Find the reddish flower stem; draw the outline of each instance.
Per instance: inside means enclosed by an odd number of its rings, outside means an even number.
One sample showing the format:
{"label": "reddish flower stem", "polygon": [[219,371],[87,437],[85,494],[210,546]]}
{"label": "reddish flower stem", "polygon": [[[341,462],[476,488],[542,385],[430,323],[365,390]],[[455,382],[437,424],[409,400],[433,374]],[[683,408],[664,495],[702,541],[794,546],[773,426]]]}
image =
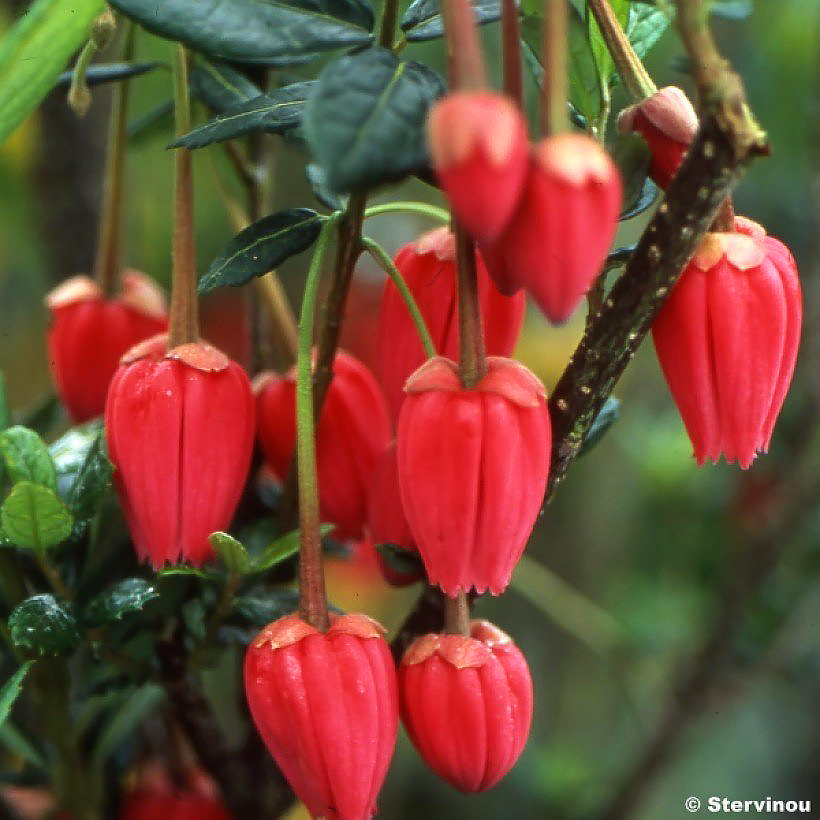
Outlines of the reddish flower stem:
{"label": "reddish flower stem", "polygon": [[502,53],[504,92],[517,103],[519,107],[523,107],[523,86],[521,44],[520,27],[516,0],[502,0]]}
{"label": "reddish flower stem", "polygon": [[473,240],[455,223],[454,230],[456,241],[460,363],[459,370],[462,383],[466,388],[473,388],[486,373],[486,357],[483,332],[483,326],[479,300],[476,255]]}
{"label": "reddish flower stem", "polygon": [[465,592],[461,591],[453,598],[444,596],[444,614],[445,632],[449,634],[468,636],[470,633],[470,606],[468,597]]}
{"label": "reddish flower stem", "polygon": [[[198,310],[196,287],[196,267],[193,216],[193,189],[190,151],[186,148],[176,148],[176,162],[175,173],[172,284],[168,344],[169,349],[180,345],[197,341],[199,337]],[[175,52],[174,75],[176,136],[180,136],[190,131],[190,107],[187,57],[184,47],[178,45]]]}
{"label": "reddish flower stem", "polygon": [[567,0],[545,0],[545,6],[542,36],[542,61],[544,70],[539,111],[539,126],[542,136],[564,133],[569,130],[569,120],[567,108]]}
{"label": "reddish flower stem", "polygon": [[[114,84],[110,114],[103,193],[103,204],[100,219],[94,269],[94,276],[105,296],[113,296],[119,288],[121,257],[121,221],[126,132],[126,116],[128,101],[129,81],[126,79]],[[122,62],[130,62],[133,52],[133,25],[129,20],[122,29],[120,56]]]}
{"label": "reddish flower stem", "polygon": [[483,90],[488,86],[486,68],[473,9],[469,0],[445,0],[442,10],[445,32],[448,68],[451,90]]}

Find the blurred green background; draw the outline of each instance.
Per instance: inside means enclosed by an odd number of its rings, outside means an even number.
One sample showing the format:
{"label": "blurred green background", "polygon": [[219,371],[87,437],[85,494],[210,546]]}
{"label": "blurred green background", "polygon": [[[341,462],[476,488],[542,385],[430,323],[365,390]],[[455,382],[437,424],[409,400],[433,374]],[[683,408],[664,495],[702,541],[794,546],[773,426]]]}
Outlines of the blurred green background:
{"label": "blurred green background", "polygon": [[[718,44],[744,78],[752,108],[771,138],[772,157],[756,162],[737,190],[735,207],[791,246],[804,280],[807,322],[797,374],[770,452],[745,473],[732,466],[695,468],[687,438],[647,341],[616,388],[622,418],[592,453],[577,462],[538,524],[527,555],[540,566],[522,566],[504,597],[479,601],[475,611],[510,632],[530,661],[536,686],[536,708],[531,740],[517,767],[497,788],[477,798],[463,797],[435,778],[419,760],[403,735],[380,801],[382,817],[663,818],[686,817],[683,802],[688,795],[820,800],[820,498],[811,491],[820,476],[818,421],[820,374],[817,366],[820,242],[820,4],[815,0],[758,0],[747,19],[714,21]],[[88,123],[75,132],[52,132],[53,117],[33,116],[0,149],[0,363],[15,411],[26,413],[50,390],[43,337],[46,321],[41,299],[52,285],[75,270],[67,267],[77,248],[61,253],[54,232],[81,239],[64,214],[92,214],[97,194],[91,170],[82,191],[67,180],[60,209],[45,196],[48,169],[63,150],[75,168],[97,167],[108,92],[97,90]],[[126,261],[169,283],[172,155],[164,149],[167,131],[135,141],[128,158]],[[220,199],[217,175],[229,176],[222,154],[210,148],[195,157],[198,261],[203,270],[234,233]],[[364,608],[394,628],[414,600],[414,591],[391,591],[370,568],[337,565],[331,568],[331,597],[343,607]],[[551,328],[533,309],[528,316],[518,355],[550,385],[555,383],[583,329],[582,314],[562,328]],[[381,273],[362,262],[348,313],[345,343],[365,358],[371,355]],[[284,146],[278,164],[277,205],[313,205],[299,149]],[[670,30],[646,61],[658,85],[674,83],[693,90],[680,65],[681,46]],[[170,97],[170,73],[161,70],[133,81],[132,120]],[[372,221],[368,230],[392,252],[430,223],[393,215]],[[298,299],[307,260],[302,255],[280,271],[292,299]],[[432,190],[418,182],[376,194],[379,199],[430,198]],[[169,45],[144,34],[138,41],[139,55],[169,60]],[[212,298],[207,314],[236,309],[237,294],[224,292]],[[441,44],[410,45],[406,54],[438,61]],[[634,241],[646,216],[622,227],[621,241]],[[483,29],[488,51],[497,52],[498,26]],[[14,4],[3,3],[0,14],[10,21]],[[216,672],[211,683],[220,698],[222,677]],[[46,106],[65,107],[58,93]]]}

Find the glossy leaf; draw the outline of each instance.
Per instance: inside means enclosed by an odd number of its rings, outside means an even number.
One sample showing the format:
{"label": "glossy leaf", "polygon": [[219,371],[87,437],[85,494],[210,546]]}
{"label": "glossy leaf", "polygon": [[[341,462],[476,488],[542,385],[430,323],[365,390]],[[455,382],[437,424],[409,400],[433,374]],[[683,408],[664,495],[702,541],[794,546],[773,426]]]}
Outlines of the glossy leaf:
{"label": "glossy leaf", "polygon": [[243,285],[255,276],[261,275],[275,268],[288,258],[310,247],[318,236],[321,226],[321,217],[313,210],[293,207],[262,218],[235,236],[224,250],[213,262],[198,284],[199,293],[204,294],[218,287]]}
{"label": "glossy leaf", "polygon": [[[85,80],[87,86],[92,87],[112,82],[119,81],[147,73],[163,65],[160,61],[149,61],[151,62],[109,63],[93,64],[86,69]],[[69,89],[73,74],[73,69],[62,72],[58,77],[54,85],[54,89]]]}
{"label": "glossy leaf", "polygon": [[8,717],[12,707],[22,690],[23,683],[34,661],[30,660],[23,663],[0,688],[0,725],[4,724]]}
{"label": "glossy leaf", "polygon": [[191,93],[215,111],[222,112],[259,96],[263,93],[246,75],[221,61],[201,59],[197,61],[190,75]]}
{"label": "glossy leaf", "polygon": [[618,248],[611,252],[606,258],[603,267],[603,272],[605,273],[616,268],[624,266],[629,260],[634,252],[636,245],[632,245]]}
{"label": "glossy leaf", "polygon": [[112,0],[111,5],[153,33],[180,42],[205,55],[231,61],[262,64],[273,63],[284,57],[315,51],[362,45],[371,41],[374,21],[372,7],[364,0],[209,0],[164,0],[160,4],[154,0]]}
{"label": "glossy leaf", "polygon": [[[418,42],[443,37],[444,29],[439,0],[413,0],[408,7],[401,21],[400,26],[408,42]],[[484,24],[498,21],[501,16],[501,7],[500,0],[471,0],[477,24]]]}
{"label": "glossy leaf", "polygon": [[222,532],[214,532],[208,538],[210,544],[225,565],[230,574],[241,577],[249,571],[251,562],[246,549],[243,544],[229,534]]}
{"label": "glossy leaf", "polygon": [[190,132],[172,141],[167,147],[171,148],[185,146],[189,148],[198,148],[258,131],[270,133],[282,133],[297,126],[300,122],[306,101],[315,83],[315,81],[295,83],[259,96],[239,104]]}
{"label": "glossy leaf", "polygon": [[644,193],[650,158],[650,152],[644,140],[636,134],[618,134],[613,145],[609,147],[612,158],[617,166],[622,180],[622,211],[627,213],[636,206]]}
{"label": "glossy leaf", "polygon": [[38,434],[25,427],[18,425],[7,429],[0,433],[0,453],[5,463],[7,473],[13,482],[26,481],[45,486],[56,490],[56,470],[47,447]]}
{"label": "glossy leaf", "polygon": [[[252,572],[260,572],[267,570],[297,554],[299,549],[300,541],[299,531],[295,530],[275,540],[253,557],[252,562]],[[326,534],[333,527],[322,526],[322,535]]]}
{"label": "glossy leaf", "polygon": [[639,57],[643,59],[649,51],[658,41],[671,22],[669,15],[660,9],[638,2],[634,2],[631,7],[627,29],[628,38]]}
{"label": "glossy leaf", "polygon": [[71,648],[79,642],[80,636],[76,620],[67,607],[59,602],[50,594],[39,594],[26,599],[15,608],[9,617],[8,624],[12,641],[16,646],[28,649],[39,654],[56,654]]}
{"label": "glossy leaf", "polygon": [[120,620],[126,615],[142,610],[148,602],[160,596],[155,586],[140,578],[129,578],[116,583],[93,598],[86,607],[83,613],[83,622],[89,626],[100,626]]}
{"label": "glossy leaf", "polygon": [[306,106],[303,127],[314,158],[324,171],[330,189],[339,192],[363,189],[400,178],[428,166],[424,127],[429,105],[446,90],[443,81],[435,72],[418,62],[403,62],[385,48],[373,48],[356,54],[340,57],[328,64],[319,77],[319,85]]}
{"label": "glossy leaf", "polygon": [[103,0],[35,0],[0,41],[0,143],[4,140],[39,103],[51,89],[70,57],[89,35],[91,23],[105,8]]}
{"label": "glossy leaf", "polygon": [[306,167],[306,175],[315,196],[320,203],[333,211],[339,210],[346,206],[347,197],[336,193],[330,190],[327,184],[326,176],[324,170],[318,165],[314,163],[309,163]]}
{"label": "glossy leaf", "polygon": [[609,397],[606,401],[588,430],[580,449],[578,453],[579,457],[588,454],[620,417],[620,401],[613,397]]}
{"label": "glossy leaf", "polygon": [[290,589],[283,589],[261,595],[253,595],[237,596],[234,600],[234,611],[247,623],[256,629],[260,629],[272,621],[298,609],[299,601],[297,591]]}
{"label": "glossy leaf", "polygon": [[68,500],[73,486],[84,465],[89,454],[102,434],[102,423],[96,420],[78,426],[71,429],[50,445],[49,451],[57,472],[57,487],[58,493],[63,499]]}
{"label": "glossy leaf", "polygon": [[37,550],[44,550],[59,544],[71,534],[73,525],[72,518],[65,505],[50,488],[22,480],[16,484],[0,509],[0,523],[7,538],[19,547]]}
{"label": "glossy leaf", "polygon": [[641,188],[631,203],[627,203],[627,207],[619,214],[619,221],[624,221],[635,217],[645,211],[654,204],[659,194],[659,189],[649,177],[646,177]]}
{"label": "glossy leaf", "polygon": [[101,430],[87,451],[86,456],[71,486],[68,498],[68,508],[77,520],[88,520],[95,515],[106,492],[111,483],[113,472],[113,467],[105,451],[105,442],[104,435]]}

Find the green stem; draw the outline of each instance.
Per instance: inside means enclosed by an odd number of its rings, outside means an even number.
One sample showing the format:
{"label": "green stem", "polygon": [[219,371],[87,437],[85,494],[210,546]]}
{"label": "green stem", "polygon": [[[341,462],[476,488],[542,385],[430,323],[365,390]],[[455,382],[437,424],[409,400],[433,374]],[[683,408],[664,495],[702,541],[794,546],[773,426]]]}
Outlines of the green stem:
{"label": "green stem", "polygon": [[73,68],[71,83],[67,97],[68,103],[76,115],[80,117],[85,116],[91,103],[91,93],[86,82],[86,73],[91,61],[97,50],[93,40],[88,40],[80,52]]}
{"label": "green stem", "polygon": [[545,7],[542,36],[542,58],[544,69],[541,100],[539,112],[539,123],[541,134],[545,136],[569,132],[569,119],[567,107],[567,0],[545,0]]}
{"label": "green stem", "polygon": [[456,247],[460,360],[459,371],[462,384],[466,388],[473,388],[486,373],[486,359],[481,312],[479,298],[475,248],[472,240],[459,225],[454,224]]}
{"label": "green stem", "polygon": [[[125,79],[115,84],[112,96],[106,157],[103,202],[96,255],[94,265],[94,275],[105,296],[113,296],[118,289],[120,270],[121,219],[126,135],[126,117],[128,101],[129,81]],[[133,24],[128,20],[121,34],[121,62],[130,62],[133,52]]]}
{"label": "green stem", "polygon": [[307,277],[300,316],[297,361],[296,409],[297,463],[300,534],[300,617],[320,631],[325,631],[329,624],[323,572],[315,442],[314,405],[311,359],[315,307],[324,256],[337,221],[330,218],[322,227]]}
{"label": "green stem", "polygon": [[[197,341],[199,337],[197,296],[196,291],[196,268],[193,217],[193,190],[190,152],[186,147],[176,148],[176,166],[175,170],[172,289],[170,313],[168,344],[169,349],[180,345]],[[184,46],[175,46],[174,77],[175,129],[177,137],[190,131],[190,106],[187,57]]]}
{"label": "green stem", "polygon": [[446,223],[450,222],[450,215],[448,211],[443,208],[427,203],[408,201],[398,201],[372,206],[365,209],[364,214],[365,219],[376,216],[397,212],[412,213],[428,217],[434,220]]}
{"label": "green stem", "polygon": [[413,296],[404,279],[385,250],[375,241],[368,237],[362,237],[362,243],[371,256],[387,274],[396,286],[410,314],[419,336],[421,342],[428,357],[434,357],[437,353],[434,343],[420,310]]}
{"label": "green stem", "polygon": [[470,91],[484,90],[487,86],[487,75],[474,12],[470,0],[442,0],[442,15],[444,24],[448,66],[451,90]]}
{"label": "green stem", "polygon": [[632,46],[618,19],[607,0],[588,0],[588,5],[595,18],[596,22],[618,72],[627,91],[634,100],[640,101],[653,95],[658,90]]}
{"label": "green stem", "polygon": [[391,48],[395,37],[396,25],[399,4],[398,0],[384,0],[383,10],[380,25],[378,45],[384,48]]}

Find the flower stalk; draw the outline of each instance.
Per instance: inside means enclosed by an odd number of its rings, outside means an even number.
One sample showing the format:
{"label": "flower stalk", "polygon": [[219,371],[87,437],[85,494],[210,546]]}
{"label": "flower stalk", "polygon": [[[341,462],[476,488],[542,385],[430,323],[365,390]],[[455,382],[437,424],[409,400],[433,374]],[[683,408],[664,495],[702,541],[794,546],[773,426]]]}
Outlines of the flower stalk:
{"label": "flower stalk", "polygon": [[475,249],[473,241],[459,226],[455,225],[454,230],[456,241],[459,336],[459,347],[460,351],[459,374],[464,388],[472,388],[482,379],[486,372],[486,357],[483,330],[483,323],[479,299]]}
{"label": "flower stalk", "polygon": [[542,59],[544,70],[539,111],[539,126],[542,136],[549,136],[569,131],[569,118],[566,101],[567,77],[567,0],[546,0],[542,36]]}

